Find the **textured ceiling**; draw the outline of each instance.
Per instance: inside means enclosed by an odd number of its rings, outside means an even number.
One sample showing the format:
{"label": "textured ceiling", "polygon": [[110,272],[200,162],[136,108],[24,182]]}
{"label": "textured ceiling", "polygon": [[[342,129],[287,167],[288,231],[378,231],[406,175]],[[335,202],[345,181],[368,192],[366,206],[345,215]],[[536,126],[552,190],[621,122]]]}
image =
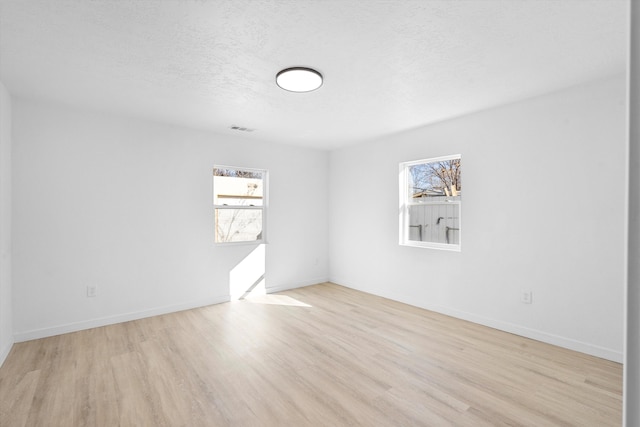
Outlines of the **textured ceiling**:
{"label": "textured ceiling", "polygon": [[[236,135],[232,125],[256,129],[245,137],[328,149],[413,128],[474,111],[624,72],[626,64],[629,1],[625,0],[292,0],[128,0],[0,0],[0,79],[13,95],[44,99]],[[283,91],[274,84],[277,71],[290,66],[312,66],[325,75],[325,83],[318,91],[302,94]]]}

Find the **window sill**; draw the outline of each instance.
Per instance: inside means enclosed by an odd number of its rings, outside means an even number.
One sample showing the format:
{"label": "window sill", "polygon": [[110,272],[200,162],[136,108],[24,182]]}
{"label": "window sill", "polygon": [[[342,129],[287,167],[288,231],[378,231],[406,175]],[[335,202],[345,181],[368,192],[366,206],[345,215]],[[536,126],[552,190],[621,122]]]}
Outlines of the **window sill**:
{"label": "window sill", "polygon": [[408,241],[406,242],[402,242],[398,243],[402,246],[422,248],[427,249],[432,249],[448,251],[453,252],[461,252],[461,245],[444,244],[424,242],[412,241]]}
{"label": "window sill", "polygon": [[252,245],[256,246],[269,243],[265,240],[256,240],[255,241],[251,241],[229,242],[214,242],[213,245],[217,247],[232,246],[239,246]]}

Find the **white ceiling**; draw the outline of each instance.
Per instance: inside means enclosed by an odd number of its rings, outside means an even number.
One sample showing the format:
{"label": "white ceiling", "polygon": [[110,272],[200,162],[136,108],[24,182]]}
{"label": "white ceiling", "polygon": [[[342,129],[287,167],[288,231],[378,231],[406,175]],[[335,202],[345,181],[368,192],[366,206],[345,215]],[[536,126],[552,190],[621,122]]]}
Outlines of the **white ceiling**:
{"label": "white ceiling", "polygon": [[[223,0],[0,0],[0,78],[11,94],[72,104],[251,138],[328,149],[413,128],[474,111],[624,72],[626,68],[629,0]],[[274,84],[277,71],[290,66],[311,66],[323,73],[326,81],[318,91],[303,94],[284,91]],[[229,128],[234,125],[256,129],[250,133],[240,133]]]}

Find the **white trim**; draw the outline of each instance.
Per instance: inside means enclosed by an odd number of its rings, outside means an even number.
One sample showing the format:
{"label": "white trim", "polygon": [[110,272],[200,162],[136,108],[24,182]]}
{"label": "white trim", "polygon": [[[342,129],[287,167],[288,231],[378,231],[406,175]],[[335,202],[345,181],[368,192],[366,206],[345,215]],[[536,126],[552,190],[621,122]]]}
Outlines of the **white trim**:
{"label": "white trim", "polygon": [[507,322],[505,322],[442,306],[433,306],[430,308],[426,306],[428,304],[420,304],[422,308],[429,309],[436,312],[500,330],[567,349],[587,354],[619,363],[622,363],[624,353],[600,346],[549,333]]}
{"label": "white trim", "polygon": [[213,242],[213,247],[220,246],[230,246],[251,245],[255,245],[257,246],[263,244],[268,244],[267,240],[262,239],[262,240],[241,241],[221,242]]}
{"label": "white trim", "polygon": [[623,362],[623,352],[557,335],[507,322],[502,321],[447,307],[417,300],[413,297],[403,296],[390,291],[374,292],[368,289],[350,284],[337,278],[330,278],[330,282],[356,290],[390,299],[399,302],[474,323],[542,342],[604,359],[619,363]]}
{"label": "white trim", "polygon": [[[462,246],[462,205],[461,200],[431,201],[414,202],[410,200],[407,188],[409,185],[409,167],[416,165],[451,160],[462,159],[462,154],[456,154],[426,159],[404,162],[399,163],[399,245],[403,246],[442,250],[457,252],[461,252]],[[458,205],[458,227],[460,232],[458,236],[458,244],[453,244],[424,241],[415,241],[409,239],[409,207],[414,206],[441,205],[454,204]]]}
{"label": "white trim", "polygon": [[[212,196],[214,201],[213,206],[214,212],[214,235],[213,242],[214,246],[223,246],[237,244],[267,244],[267,236],[269,181],[269,169],[263,169],[238,167],[214,164],[212,169],[213,173],[212,182]],[[222,204],[224,205],[215,204],[215,169],[228,169],[260,173],[262,176],[262,205],[232,205]],[[215,217],[217,209],[244,209],[261,210],[262,225],[261,230],[262,239],[258,240],[253,240],[230,242],[216,242],[216,229],[217,225]]]}
{"label": "white trim", "polygon": [[4,348],[0,350],[0,368],[3,365],[13,346],[14,342],[9,342],[7,346]]}
{"label": "white trim", "polygon": [[329,280],[326,276],[321,278],[308,280],[301,282],[296,282],[295,284],[283,285],[271,287],[267,287],[266,290],[267,294],[280,292],[288,290],[300,288],[319,284],[328,282]]}
{"label": "white trim", "polygon": [[241,209],[246,210],[263,210],[264,208],[263,206],[259,205],[256,206],[252,205],[247,206],[239,205],[217,205],[213,204],[215,209],[224,210],[237,210]]}
{"label": "white trim", "polygon": [[[14,342],[22,342],[90,329],[135,320],[181,311],[212,305],[228,302],[230,301],[230,295],[224,295],[180,304],[160,307],[136,312],[121,314],[60,325],[50,327],[14,333]],[[292,284],[269,287],[265,288],[267,293],[274,293],[322,283],[329,281],[327,277],[322,278],[312,279]],[[12,346],[9,346],[4,355],[5,359]],[[0,357],[1,361],[5,360]],[[4,354],[0,352],[0,356]]]}
{"label": "white trim", "polygon": [[442,250],[454,252],[461,252],[461,244],[452,244],[433,242],[428,242],[409,240],[400,243],[401,246],[413,247]]}
{"label": "white trim", "polygon": [[155,308],[136,312],[121,314],[60,325],[56,326],[19,332],[14,334],[14,338],[15,342],[21,342],[48,337],[89,329],[156,316],[196,308],[227,302],[231,299],[229,295],[223,295],[185,303]]}

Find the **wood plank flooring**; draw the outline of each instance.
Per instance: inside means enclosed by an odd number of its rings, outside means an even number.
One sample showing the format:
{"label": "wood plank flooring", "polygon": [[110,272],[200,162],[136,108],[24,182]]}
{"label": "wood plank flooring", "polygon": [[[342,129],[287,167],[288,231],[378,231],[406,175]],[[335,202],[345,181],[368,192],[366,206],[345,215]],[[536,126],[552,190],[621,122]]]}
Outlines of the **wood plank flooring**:
{"label": "wood plank flooring", "polygon": [[16,344],[0,370],[0,426],[465,426],[617,426],[621,425],[622,366],[617,364],[327,283],[260,297]]}

